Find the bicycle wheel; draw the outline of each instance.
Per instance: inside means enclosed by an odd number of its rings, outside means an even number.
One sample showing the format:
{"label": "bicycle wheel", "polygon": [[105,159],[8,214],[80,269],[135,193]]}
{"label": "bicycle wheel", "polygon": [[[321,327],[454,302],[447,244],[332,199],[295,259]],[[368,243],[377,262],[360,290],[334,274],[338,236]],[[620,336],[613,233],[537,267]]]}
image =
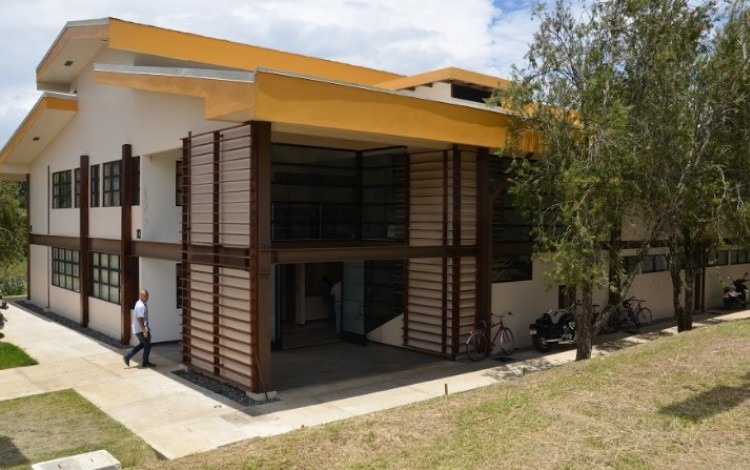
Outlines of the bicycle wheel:
{"label": "bicycle wheel", "polygon": [[644,307],[638,311],[637,318],[638,326],[647,326],[651,324],[652,320],[652,311],[648,308]]}
{"label": "bicycle wheel", "polygon": [[499,341],[501,353],[505,355],[510,355],[514,352],[515,348],[514,343],[514,337],[512,331],[508,328],[504,328],[500,335]]}
{"label": "bicycle wheel", "polygon": [[476,329],[469,337],[466,342],[467,348],[467,354],[470,360],[477,362],[486,356],[488,351],[488,343],[484,329]]}

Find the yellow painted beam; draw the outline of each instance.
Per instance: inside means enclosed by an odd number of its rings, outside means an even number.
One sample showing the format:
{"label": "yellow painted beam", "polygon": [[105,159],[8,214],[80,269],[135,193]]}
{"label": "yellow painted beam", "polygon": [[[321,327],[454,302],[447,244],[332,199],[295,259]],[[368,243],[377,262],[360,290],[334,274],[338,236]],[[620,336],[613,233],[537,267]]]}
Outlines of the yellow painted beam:
{"label": "yellow painted beam", "polygon": [[507,132],[507,116],[488,109],[444,103],[365,88],[288,76],[260,71],[255,75],[258,91],[254,119],[273,122],[279,122],[394,136],[423,139],[449,143],[473,145],[493,148],[503,145]]}
{"label": "yellow painted beam", "polygon": [[484,74],[454,67],[450,67],[407,77],[402,77],[377,84],[378,87],[394,90],[413,88],[417,86],[430,84],[440,82],[464,82],[490,88],[506,87],[510,82],[504,79]]}
{"label": "yellow painted beam", "polygon": [[95,75],[95,81],[100,84],[126,87],[137,90],[200,98],[204,99],[204,115],[207,120],[229,120],[243,122],[251,119],[252,115],[254,92],[252,83],[204,78],[160,75],[154,74],[106,71],[96,70]]}
{"label": "yellow painted beam", "polygon": [[283,70],[306,75],[361,84],[372,84],[397,78],[402,75],[311,57],[243,44],[119,20],[112,18],[109,22],[109,48],[170,58],[252,71],[260,67]]}

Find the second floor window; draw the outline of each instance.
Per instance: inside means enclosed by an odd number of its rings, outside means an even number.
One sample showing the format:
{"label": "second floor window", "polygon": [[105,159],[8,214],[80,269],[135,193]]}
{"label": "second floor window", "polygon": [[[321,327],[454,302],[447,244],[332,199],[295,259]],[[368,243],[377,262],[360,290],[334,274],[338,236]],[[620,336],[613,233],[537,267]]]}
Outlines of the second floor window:
{"label": "second floor window", "polygon": [[90,168],[91,175],[90,176],[90,207],[99,207],[100,201],[100,189],[99,185],[100,177],[100,165],[92,165]]}
{"label": "second floor window", "polygon": [[77,167],[74,171],[74,207],[79,209],[80,205],[81,185],[81,169]]}
{"label": "second floor window", "polygon": [[103,164],[103,190],[102,194],[103,198],[103,207],[112,207],[121,205],[121,180],[120,176],[121,170],[121,161],[114,161]]}
{"label": "second floor window", "polygon": [[72,204],[72,170],[66,170],[64,171],[56,172],[52,174],[52,208],[71,208]]}

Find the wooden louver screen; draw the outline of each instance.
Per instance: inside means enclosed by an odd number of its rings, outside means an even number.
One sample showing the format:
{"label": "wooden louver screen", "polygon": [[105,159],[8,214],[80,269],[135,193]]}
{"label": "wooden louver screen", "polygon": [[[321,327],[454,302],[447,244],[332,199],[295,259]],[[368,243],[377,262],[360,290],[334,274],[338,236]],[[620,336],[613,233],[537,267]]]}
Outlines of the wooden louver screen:
{"label": "wooden louver screen", "polygon": [[248,124],[212,132],[192,135],[183,140],[182,182],[183,198],[182,228],[183,350],[183,361],[191,369],[250,390],[254,385],[256,367],[254,349],[257,335],[252,309],[253,276],[257,276],[252,258],[252,248],[256,243],[252,230],[257,202],[254,178],[252,125]]}

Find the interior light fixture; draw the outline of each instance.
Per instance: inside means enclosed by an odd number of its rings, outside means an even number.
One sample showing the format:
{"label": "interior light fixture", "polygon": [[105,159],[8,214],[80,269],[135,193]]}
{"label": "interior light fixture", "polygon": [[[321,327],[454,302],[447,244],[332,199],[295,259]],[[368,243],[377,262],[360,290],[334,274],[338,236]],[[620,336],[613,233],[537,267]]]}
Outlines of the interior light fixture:
{"label": "interior light fixture", "polygon": [[36,136],[32,138],[33,142],[34,140],[35,142],[40,140],[40,137],[38,136]]}
{"label": "interior light fixture", "polygon": [[74,62],[71,60],[67,60],[66,62],[65,60],[64,66],[68,67],[72,66]]}

